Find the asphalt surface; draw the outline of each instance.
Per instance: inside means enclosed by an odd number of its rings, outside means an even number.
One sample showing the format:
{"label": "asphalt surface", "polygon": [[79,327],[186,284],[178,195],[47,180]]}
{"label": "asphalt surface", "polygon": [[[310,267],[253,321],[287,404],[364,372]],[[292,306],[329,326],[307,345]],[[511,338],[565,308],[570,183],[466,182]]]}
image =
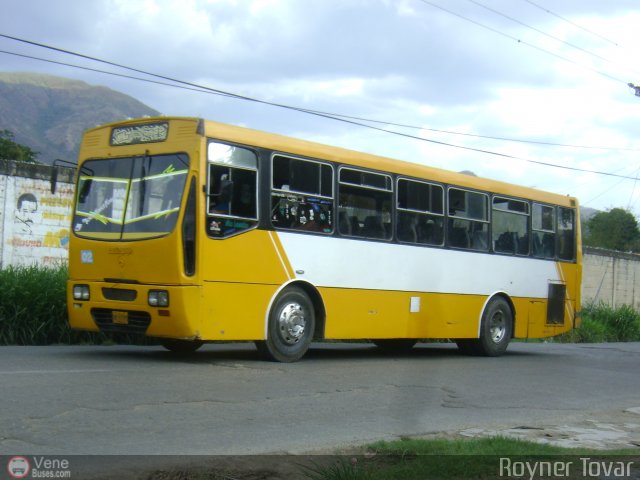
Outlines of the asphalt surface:
{"label": "asphalt surface", "polygon": [[[252,344],[207,345],[191,357],[178,357],[158,347],[91,346],[0,347],[0,455],[232,455],[329,451],[345,446],[412,435],[432,435],[447,432],[491,432],[575,424],[605,417],[615,425],[617,417],[629,426],[629,412],[640,407],[640,343],[591,344],[513,343],[505,356],[498,358],[463,357],[452,344],[419,344],[409,354],[385,354],[369,344],[314,344],[305,359],[295,364],[262,362]],[[630,441],[639,440],[640,427],[630,430]],[[640,425],[640,410],[635,417]]]}

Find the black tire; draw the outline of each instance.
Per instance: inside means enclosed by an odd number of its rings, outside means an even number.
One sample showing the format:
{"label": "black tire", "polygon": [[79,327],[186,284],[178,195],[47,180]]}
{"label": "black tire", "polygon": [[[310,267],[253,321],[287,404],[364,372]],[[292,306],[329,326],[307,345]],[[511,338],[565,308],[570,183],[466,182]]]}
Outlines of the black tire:
{"label": "black tire", "polygon": [[204,342],[195,340],[167,339],[163,339],[161,343],[163,347],[172,352],[178,354],[186,355],[187,354],[192,354],[202,346]]}
{"label": "black tire", "polygon": [[495,297],[489,303],[485,309],[481,320],[480,337],[477,339],[456,339],[455,341],[461,353],[469,355],[476,355],[494,357],[504,354],[512,337],[513,331],[513,314],[509,304],[503,297]]}
{"label": "black tire", "polygon": [[504,354],[512,337],[513,331],[513,314],[509,304],[503,297],[495,297],[489,303],[485,309],[482,318],[480,332],[480,337],[475,343],[475,350],[480,355],[492,357],[500,356]]}
{"label": "black tire", "polygon": [[415,345],[417,343],[417,339],[377,339],[372,341],[377,347],[383,350],[393,352],[403,352],[411,350]]}
{"label": "black tire", "polygon": [[304,356],[308,349],[312,339],[315,327],[315,311],[314,306],[307,294],[298,287],[288,287],[276,299],[269,314],[266,340],[256,342],[259,351],[267,360],[287,363],[298,361]]}

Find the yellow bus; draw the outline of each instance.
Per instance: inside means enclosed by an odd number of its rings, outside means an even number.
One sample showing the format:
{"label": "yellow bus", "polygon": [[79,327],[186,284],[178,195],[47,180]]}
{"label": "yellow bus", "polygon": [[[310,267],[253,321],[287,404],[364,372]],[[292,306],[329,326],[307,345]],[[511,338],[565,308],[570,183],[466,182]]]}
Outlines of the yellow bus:
{"label": "yellow bus", "polygon": [[564,333],[580,323],[581,251],[578,202],[575,198],[282,136],[194,118],[162,117],[130,120],[86,130],[81,145],[69,253],[68,299],[70,326],[81,330],[141,334],[158,339],[169,351],[192,352],[208,341],[253,341],[268,359],[287,363],[302,358],[313,339],[366,339],[383,348],[409,349],[420,339],[451,339],[465,352],[490,356],[503,355],[511,338],[540,338]]}

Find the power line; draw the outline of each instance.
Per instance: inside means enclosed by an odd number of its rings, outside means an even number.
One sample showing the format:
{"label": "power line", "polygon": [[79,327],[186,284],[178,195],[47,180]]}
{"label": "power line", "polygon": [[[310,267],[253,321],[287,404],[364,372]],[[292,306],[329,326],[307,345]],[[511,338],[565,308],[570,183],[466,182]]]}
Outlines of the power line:
{"label": "power line", "polygon": [[[471,147],[463,146],[421,137],[361,123],[339,115],[272,102],[233,93],[189,82],[127,66],[106,60],[40,43],[0,33],[1,37],[62,53],[113,66],[189,87],[189,89],[211,94],[220,95],[234,99],[243,100],[313,115],[386,133],[439,145],[476,152],[553,168],[590,173],[606,176],[633,180],[637,178],[614,173],[566,166],[523,158],[512,155]],[[144,80],[136,77],[124,76],[131,79]],[[119,75],[112,72],[100,72],[115,75]],[[169,86],[176,86],[174,84],[163,84]],[[76,67],[91,70],[87,67]]]}
{"label": "power line", "polygon": [[[310,112],[320,113],[332,117],[337,117],[366,122],[393,126],[403,128],[418,130],[422,130],[453,135],[518,143],[569,148],[614,151],[640,151],[640,148],[597,146],[580,145],[541,141],[511,138],[452,131],[432,128],[401,123],[392,122],[336,113],[314,110],[307,110]],[[0,53],[79,69],[133,80],[145,82],[181,89],[210,94],[214,93],[202,88],[190,87],[174,83],[164,82],[153,80],[146,78],[128,75],[54,60],[4,50],[0,50]],[[234,95],[230,94],[216,93],[216,95],[234,97]],[[304,112],[305,109],[298,109]]]}
{"label": "power line", "polygon": [[0,53],[44,62],[64,66],[75,68],[82,70],[94,72],[133,80],[151,83],[164,86],[204,93],[212,93],[202,89],[176,84],[175,83],[163,82],[146,78],[123,74],[74,64],[19,53],[4,50],[0,50]]}
{"label": "power line", "polygon": [[404,128],[419,130],[424,130],[439,133],[462,136],[502,141],[546,146],[561,147],[581,149],[605,150],[614,151],[640,151],[640,148],[618,147],[580,145],[521,139],[493,136],[452,131],[400,123],[379,120],[375,120],[356,116],[347,115],[336,113],[331,113],[330,115],[343,118],[347,118],[355,120],[388,125]]}
{"label": "power line", "polygon": [[[537,28],[527,24],[515,18],[483,4],[476,0],[467,0],[470,2],[493,13],[509,20],[534,31],[549,38],[596,58],[615,65],[620,65],[619,62],[613,61],[595,53],[557,37]],[[635,70],[634,74],[638,74]],[[628,68],[625,64],[626,69]]]}
{"label": "power line", "polygon": [[522,44],[546,54],[580,67],[591,71],[611,80],[623,83],[627,86],[628,82],[601,71],[574,61],[545,49],[525,41],[494,28],[443,7],[427,0],[419,0],[422,2],[432,7],[443,11],[449,14],[466,21],[516,42]]}
{"label": "power line", "polygon": [[572,25],[577,28],[582,30],[607,42],[615,46],[620,47],[618,43],[603,36],[574,22],[548,9],[537,4],[531,0],[523,0],[535,7]]}

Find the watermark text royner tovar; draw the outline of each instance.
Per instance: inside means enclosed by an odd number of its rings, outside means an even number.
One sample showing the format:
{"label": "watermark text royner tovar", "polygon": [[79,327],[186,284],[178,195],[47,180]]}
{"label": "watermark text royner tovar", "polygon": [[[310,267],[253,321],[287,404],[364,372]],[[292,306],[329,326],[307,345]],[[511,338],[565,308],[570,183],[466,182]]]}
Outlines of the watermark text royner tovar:
{"label": "watermark text royner tovar", "polygon": [[584,478],[624,478],[630,478],[634,461],[629,461],[593,459],[585,456],[573,461],[516,461],[510,458],[500,457],[500,463],[499,476],[506,478],[525,478],[530,480],[546,478],[560,478],[580,475]]}

